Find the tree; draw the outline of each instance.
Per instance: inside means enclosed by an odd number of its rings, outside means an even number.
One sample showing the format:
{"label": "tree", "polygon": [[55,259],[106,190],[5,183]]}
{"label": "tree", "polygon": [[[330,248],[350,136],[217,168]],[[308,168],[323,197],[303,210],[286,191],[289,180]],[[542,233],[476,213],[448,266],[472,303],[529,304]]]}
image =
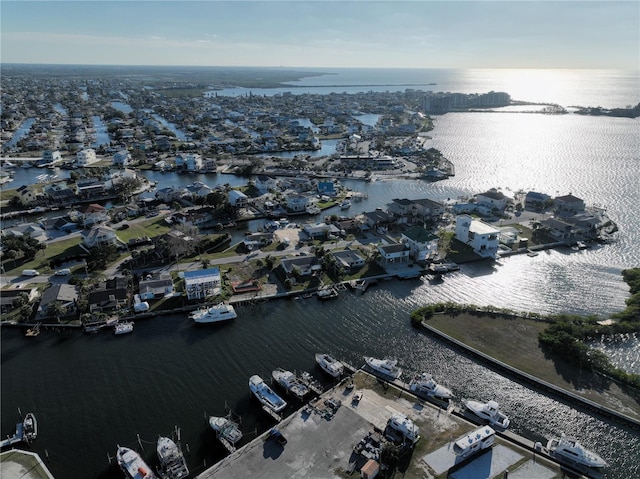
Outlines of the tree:
{"label": "tree", "polygon": [[54,318],[56,322],[60,322],[60,317],[67,313],[66,309],[59,301],[54,301],[48,305],[46,313],[49,318]]}
{"label": "tree", "polygon": [[21,308],[26,305],[29,304],[29,298],[26,292],[22,292],[17,295],[13,302],[13,307],[16,308]]}

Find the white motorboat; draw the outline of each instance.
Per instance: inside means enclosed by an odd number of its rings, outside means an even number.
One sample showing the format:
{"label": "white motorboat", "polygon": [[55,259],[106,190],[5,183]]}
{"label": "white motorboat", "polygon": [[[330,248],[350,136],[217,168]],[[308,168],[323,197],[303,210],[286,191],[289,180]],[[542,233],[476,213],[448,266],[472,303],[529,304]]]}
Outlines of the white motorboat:
{"label": "white motorboat", "polygon": [[119,466],[129,479],[158,479],[151,469],[137,452],[127,447],[118,446],[118,449],[116,455],[116,459]]}
{"label": "white motorboat", "polygon": [[23,421],[23,438],[28,442],[32,441],[32,440],[36,439],[38,431],[37,430],[37,422],[34,413],[27,413]]}
{"label": "white motorboat", "polygon": [[351,207],[351,203],[348,199],[344,199],[340,204],[339,203],[340,209],[345,210]]}
{"label": "white motorboat", "polygon": [[226,417],[221,417],[211,416],[209,419],[209,425],[216,433],[218,437],[227,441],[234,446],[243,436],[242,432],[241,432],[237,423]]}
{"label": "white motorboat", "polygon": [[602,468],[607,466],[607,462],[596,453],[587,449],[575,439],[568,438],[563,435],[559,438],[553,438],[548,441],[547,448],[551,456],[559,460],[592,468]]}
{"label": "white motorboat", "polygon": [[409,383],[410,390],[418,395],[432,397],[443,400],[448,400],[452,398],[452,392],[447,388],[436,383],[431,374],[423,372],[415,375]]}
{"label": "white motorboat", "polygon": [[490,426],[484,426],[460,438],[454,443],[453,452],[462,459],[468,458],[474,454],[483,450],[489,448],[493,445],[495,438],[495,432]]}
{"label": "white motorboat", "polygon": [[226,304],[221,302],[219,304],[192,312],[189,317],[197,323],[210,323],[229,320],[233,319],[237,317],[236,311],[232,305]]}
{"label": "white motorboat", "polygon": [[401,413],[394,413],[388,421],[387,426],[401,433],[404,437],[410,441],[415,444],[420,438],[419,431],[419,427],[410,419],[405,415]]}
{"label": "white motorboat", "polygon": [[372,357],[364,357],[365,361],[367,365],[375,372],[393,379],[398,379],[402,373],[402,369],[397,366],[397,360],[393,359],[380,359]]}
{"label": "white motorboat", "polygon": [[158,438],[156,450],[160,465],[159,473],[163,479],[182,479],[188,477],[189,471],[183,454],[179,446],[170,438],[162,436]]}
{"label": "white motorboat", "polygon": [[344,365],[331,356],[327,354],[317,353],[315,356],[316,361],[323,371],[335,378],[339,378],[343,374],[344,370]]}
{"label": "white motorboat", "polygon": [[288,404],[279,396],[265,383],[261,377],[257,375],[252,375],[249,381],[249,386],[251,391],[264,406],[274,412],[281,412]]}
{"label": "white motorboat", "polygon": [[114,334],[118,335],[123,334],[131,333],[133,331],[134,327],[134,323],[132,322],[120,322],[115,325],[114,330]]}
{"label": "white motorboat", "polygon": [[465,403],[466,408],[480,418],[488,422],[492,426],[496,426],[505,429],[509,426],[510,420],[506,415],[499,410],[499,404],[493,400],[486,403],[482,403],[477,401],[470,400]]}
{"label": "white motorboat", "polygon": [[272,371],[272,376],[274,380],[288,392],[301,399],[311,391],[301,380],[297,378],[293,372],[279,368],[276,370]]}

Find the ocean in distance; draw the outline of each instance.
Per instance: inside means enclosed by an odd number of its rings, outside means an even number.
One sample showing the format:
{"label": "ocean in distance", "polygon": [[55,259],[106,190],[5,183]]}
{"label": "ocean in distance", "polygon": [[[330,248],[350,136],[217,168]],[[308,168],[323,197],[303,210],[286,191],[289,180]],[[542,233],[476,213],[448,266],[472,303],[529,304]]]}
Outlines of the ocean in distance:
{"label": "ocean in distance", "polygon": [[[334,302],[320,304],[317,300],[277,301],[240,309],[237,321],[219,328],[196,328],[183,316],[168,316],[137,322],[134,334],[122,337],[43,334],[29,341],[16,330],[2,329],[2,434],[8,433],[17,419],[17,408],[35,411],[41,424],[41,433],[33,448],[43,456],[49,453],[49,465],[56,478],[123,477],[107,460],[107,454],[114,455],[116,444],[136,446],[138,433],[152,463],[156,437],[181,426],[183,443],[190,444],[189,464],[195,474],[224,454],[205,422],[204,414],[222,414],[226,404],[242,416],[244,436],[250,439],[253,428],[264,429],[272,424],[249,397],[248,377],[256,372],[266,377],[277,367],[313,371],[315,351],[326,351],[359,366],[363,355],[396,356],[408,371],[430,371],[460,398],[497,399],[512,418],[513,430],[537,441],[562,432],[576,436],[610,461],[607,478],[632,478],[640,473],[640,434],[600,419],[501,376],[409,327],[409,311],[427,302],[447,300],[538,311],[605,315],[622,309],[629,290],[619,277],[622,269],[640,265],[640,217],[636,213],[640,192],[636,182],[640,176],[640,121],[631,119],[490,112],[438,115],[430,142],[456,165],[456,177],[438,183],[382,179],[369,183],[345,181],[348,187],[369,193],[369,200],[354,204],[350,213],[382,207],[394,198],[455,199],[498,186],[506,193],[534,188],[552,195],[571,192],[591,204],[601,204],[621,229],[617,243],[579,252],[558,250],[532,258],[523,255],[505,259],[493,265],[482,263],[466,265],[437,285],[421,281],[385,282],[361,296],[344,295]],[[569,85],[562,95],[536,98],[507,88],[510,71],[491,70],[495,85],[478,74],[468,76],[469,82],[455,87],[452,80],[425,78],[421,82],[438,82],[432,89],[475,92],[504,90],[520,100],[612,107],[638,103],[637,75],[633,84],[623,73],[599,71],[542,71],[559,77]],[[370,76],[354,77],[348,82],[338,75],[312,78],[334,84],[368,85],[401,81]],[[616,349],[621,366],[635,370],[640,367],[638,342]],[[582,86],[608,79],[607,87],[586,95]],[[228,175],[220,175],[210,184],[230,182]],[[165,174],[166,182],[187,180]],[[406,76],[405,84],[417,84],[416,78]],[[571,98],[577,92],[585,98]]]}

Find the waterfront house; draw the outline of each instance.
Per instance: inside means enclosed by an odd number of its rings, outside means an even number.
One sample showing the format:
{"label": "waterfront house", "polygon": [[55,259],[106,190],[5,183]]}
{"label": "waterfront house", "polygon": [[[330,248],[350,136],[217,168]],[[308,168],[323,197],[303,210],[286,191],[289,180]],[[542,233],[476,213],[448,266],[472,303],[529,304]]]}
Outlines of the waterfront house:
{"label": "waterfront house", "polygon": [[21,295],[26,295],[26,299],[28,303],[32,303],[39,295],[39,292],[37,288],[13,288],[11,289],[3,289],[0,298],[0,312],[4,314],[14,309],[16,300]]}
{"label": "waterfront house", "polygon": [[585,211],[585,204],[583,200],[570,194],[554,198],[554,212],[556,216],[569,217]]}
{"label": "waterfront house", "polygon": [[411,200],[407,199],[394,199],[387,207],[387,212],[397,217],[396,222],[410,224],[417,222],[431,222],[439,220],[444,213],[444,205],[428,198]]}
{"label": "waterfront house", "polygon": [[120,150],[113,154],[113,167],[125,167],[130,164],[132,160],[131,153],[127,150]]}
{"label": "waterfront house", "polygon": [[67,319],[76,313],[76,309],[78,297],[78,293],[76,286],[67,284],[55,284],[44,290],[36,314],[36,320],[41,321],[50,317],[49,314],[53,303],[58,303],[61,307],[62,314],[59,319]]}
{"label": "waterfront house", "polygon": [[202,299],[220,294],[221,288],[221,277],[219,268],[211,268],[195,271],[187,271],[183,273],[185,285],[185,290],[188,300],[198,299]]}
{"label": "waterfront house", "polygon": [[24,206],[28,206],[38,202],[42,197],[40,192],[36,185],[21,185],[16,191],[21,204]]}
{"label": "waterfront house", "polygon": [[164,203],[171,203],[180,200],[185,193],[186,193],[186,189],[170,186],[156,191],[155,196],[156,198]]}
{"label": "waterfront house", "polygon": [[456,218],[456,239],[472,247],[474,252],[478,255],[484,258],[495,258],[499,247],[499,237],[500,231],[487,223],[474,219],[468,215],[458,215]]}
{"label": "waterfront house", "polygon": [[257,249],[261,248],[272,243],[275,235],[271,232],[265,233],[254,233],[244,236],[243,243],[247,249],[251,251]]}
{"label": "waterfront house", "polygon": [[142,301],[159,298],[174,294],[174,287],[171,275],[167,273],[161,273],[163,274],[155,275],[148,279],[141,279],[139,282],[139,296]]}
{"label": "waterfront house", "polygon": [[177,156],[175,160],[176,169],[181,170],[192,172],[196,172],[202,170],[204,165],[202,157],[200,154],[190,153],[182,154]]}
{"label": "waterfront house", "polygon": [[85,198],[90,198],[103,195],[105,192],[105,182],[97,178],[87,178],[76,181],[76,195]]}
{"label": "waterfront house", "polygon": [[76,193],[63,181],[43,186],[43,194],[49,199],[50,203],[59,206],[71,204],[76,200]]}
{"label": "waterfront house", "polygon": [[544,209],[551,198],[549,195],[543,193],[532,191],[530,191],[525,195],[524,204],[525,209],[534,210],[540,210]]}
{"label": "waterfront house", "polygon": [[79,220],[84,227],[92,226],[98,224],[108,222],[110,218],[109,214],[106,208],[98,204],[93,203],[78,209],[78,216]]}
{"label": "waterfront house", "polygon": [[386,212],[381,209],[377,209],[370,212],[364,212],[364,221],[367,226],[372,229],[377,230],[380,228],[386,228],[394,222],[394,216]]}
{"label": "waterfront house", "polygon": [[366,259],[358,250],[346,249],[339,251],[333,250],[327,253],[333,258],[334,262],[342,274],[351,274],[361,269],[366,263]]}
{"label": "waterfront house", "polygon": [[90,313],[101,312],[110,312],[115,311],[127,305],[129,296],[128,281],[126,277],[118,276],[107,280],[102,283],[95,289],[89,293],[87,299],[89,306]]}
{"label": "waterfront house", "polygon": [[289,192],[286,196],[286,203],[287,211],[293,213],[304,212],[309,205],[309,197],[295,192]]}
{"label": "waterfront house", "polygon": [[576,236],[576,232],[573,225],[559,218],[548,218],[541,221],[541,229],[554,239],[560,241],[570,239]]}
{"label": "waterfront house", "polygon": [[87,250],[95,247],[109,245],[119,246],[125,244],[118,238],[115,230],[106,226],[94,226],[88,231],[81,231],[82,239],[80,246]]}
{"label": "waterfront house", "polygon": [[497,210],[503,212],[507,205],[511,200],[501,192],[500,192],[495,189],[491,189],[485,192],[475,195],[476,200],[476,204],[480,206],[484,206],[491,211]]}
{"label": "waterfront house", "polygon": [[320,223],[316,224],[308,224],[304,225],[303,230],[311,239],[322,238],[328,238],[332,235],[339,235],[340,231],[334,224]]}
{"label": "waterfront house", "polygon": [[287,278],[294,279],[296,276],[301,277],[307,277],[313,275],[316,271],[321,271],[322,267],[318,258],[314,255],[306,255],[304,256],[300,256],[289,258],[283,258],[281,261],[281,267]]}
{"label": "waterfront house", "polygon": [[187,195],[193,199],[202,198],[206,198],[209,194],[213,192],[213,189],[207,185],[199,181],[198,181],[186,186]]}
{"label": "waterfront house", "polygon": [[247,195],[242,192],[238,190],[231,189],[228,194],[228,200],[230,205],[237,208],[246,208],[248,205],[248,201],[249,199]]}
{"label": "waterfront house", "polygon": [[334,182],[332,181],[318,181],[317,186],[318,193],[322,195],[326,195],[330,197],[336,197],[337,193]]}
{"label": "waterfront house", "polygon": [[57,150],[53,150],[45,149],[42,155],[41,164],[47,165],[62,162],[62,157],[61,153]]}
{"label": "waterfront house", "polygon": [[74,166],[79,167],[85,167],[98,161],[95,150],[90,148],[88,149],[83,149],[77,152],[76,157],[76,161],[74,162]]}
{"label": "waterfront house", "polygon": [[262,195],[270,191],[275,191],[278,187],[278,182],[277,178],[265,175],[259,175],[255,181],[255,186]]}
{"label": "waterfront house", "polygon": [[404,243],[393,243],[389,244],[377,245],[378,252],[380,255],[380,262],[383,267],[387,267],[391,265],[405,263],[409,261],[409,248]]}
{"label": "waterfront house", "polygon": [[407,245],[409,249],[409,257],[416,261],[423,261],[436,257],[438,253],[438,244],[439,238],[421,226],[415,226],[401,234],[401,242]]}

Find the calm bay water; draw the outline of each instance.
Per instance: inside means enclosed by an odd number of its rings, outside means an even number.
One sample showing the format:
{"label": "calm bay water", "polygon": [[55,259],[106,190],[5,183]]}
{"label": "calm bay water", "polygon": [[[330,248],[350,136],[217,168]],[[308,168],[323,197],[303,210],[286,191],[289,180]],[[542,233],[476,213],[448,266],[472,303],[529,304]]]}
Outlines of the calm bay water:
{"label": "calm bay water", "polygon": [[[122,477],[115,467],[108,465],[107,454],[114,455],[117,444],[136,446],[136,435],[149,442],[179,426],[191,452],[187,459],[194,473],[222,457],[223,452],[205,422],[204,414],[224,414],[225,403],[241,416],[246,439],[252,439],[251,431],[272,425],[248,395],[248,376],[257,373],[267,378],[275,367],[314,371],[314,352],[327,351],[358,366],[363,355],[396,356],[409,371],[429,371],[453,390],[459,401],[470,398],[497,399],[512,418],[512,429],[536,441],[563,432],[576,436],[609,460],[608,478],[628,478],[640,475],[640,434],[601,420],[505,378],[409,327],[409,311],[427,302],[448,300],[547,313],[564,312],[605,315],[622,309],[629,295],[620,275],[622,269],[640,265],[640,219],[634,210],[639,203],[640,154],[639,120],[509,113],[457,113],[437,117],[430,145],[440,149],[456,166],[456,177],[440,182],[404,181],[344,182],[351,189],[368,192],[370,199],[352,205],[350,214],[383,206],[394,198],[455,199],[499,186],[507,195],[520,189],[533,189],[553,195],[570,193],[602,206],[621,229],[617,243],[579,252],[557,250],[534,257],[515,256],[493,264],[469,264],[437,285],[419,281],[385,282],[361,296],[346,294],[335,302],[320,303],[316,300],[278,301],[241,309],[235,322],[215,328],[196,328],[183,316],[166,316],[138,322],[134,334],[118,338],[108,334],[91,336],[43,334],[28,340],[15,330],[2,329],[2,434],[10,433],[19,408],[36,412],[42,428],[34,450],[49,453],[49,466],[57,478],[96,477]],[[638,92],[629,78],[618,72],[554,72],[540,72],[541,78],[554,76],[574,88],[557,89],[563,96],[543,98],[551,103],[614,106],[638,103]],[[452,91],[507,90],[514,98],[535,101],[535,84],[521,95],[507,84],[519,75],[506,70],[502,79],[496,71],[484,75],[469,71],[467,82],[445,88]],[[622,367],[637,368],[640,349],[638,338],[631,337],[622,345],[602,344]],[[230,175],[198,178],[209,184],[244,182]],[[194,182],[194,177],[157,174],[166,183]],[[391,83],[363,76],[352,78],[351,85]],[[342,76],[314,78],[328,85],[347,84]],[[154,445],[143,441],[148,458],[154,463]],[[439,83],[437,89],[444,89],[444,79],[422,79]],[[611,82],[606,89],[596,87],[606,80]]]}

